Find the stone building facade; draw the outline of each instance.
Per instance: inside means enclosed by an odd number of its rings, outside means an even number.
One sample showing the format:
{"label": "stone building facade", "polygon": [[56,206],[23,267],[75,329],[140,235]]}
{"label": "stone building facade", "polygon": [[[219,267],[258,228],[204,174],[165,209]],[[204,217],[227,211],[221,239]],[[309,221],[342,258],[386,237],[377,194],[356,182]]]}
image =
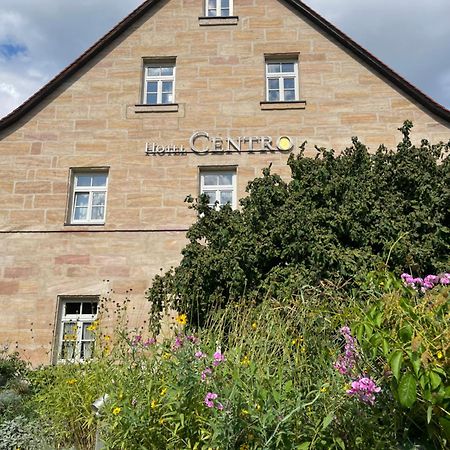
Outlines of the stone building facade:
{"label": "stone building facade", "polygon": [[[67,358],[73,346],[73,357],[88,356],[89,333],[82,327],[91,323],[98,297],[107,296],[115,301],[129,296],[131,327],[144,321],[148,307],[144,294],[155,274],[179,262],[187,228],[195,218],[184,202],[186,195],[208,192],[213,200],[237,202],[245,193],[246,184],[271,163],[274,172],[289,177],[286,159],[306,139],[308,155],[315,154],[314,145],[343,150],[355,134],[374,151],[381,142],[392,147],[401,139],[397,129],[406,118],[414,121],[413,140],[427,138],[433,142],[450,140],[450,112],[434,102],[298,0],[216,0],[216,10],[201,0],[148,0],[140,6],[84,54],[14,112],[0,120],[0,342],[15,346],[34,364],[55,362],[66,345]],[[64,322],[73,325],[72,343],[64,341]]]}

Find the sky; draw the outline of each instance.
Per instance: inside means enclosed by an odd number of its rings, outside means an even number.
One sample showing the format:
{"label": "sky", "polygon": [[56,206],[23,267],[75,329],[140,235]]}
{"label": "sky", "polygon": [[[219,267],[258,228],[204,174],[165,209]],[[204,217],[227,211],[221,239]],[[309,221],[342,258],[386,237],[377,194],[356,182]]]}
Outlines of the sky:
{"label": "sky", "polygon": [[[141,0],[0,0],[0,118],[17,107],[75,59],[140,4]],[[304,0],[307,4],[406,79],[446,108],[450,108],[450,0]]]}

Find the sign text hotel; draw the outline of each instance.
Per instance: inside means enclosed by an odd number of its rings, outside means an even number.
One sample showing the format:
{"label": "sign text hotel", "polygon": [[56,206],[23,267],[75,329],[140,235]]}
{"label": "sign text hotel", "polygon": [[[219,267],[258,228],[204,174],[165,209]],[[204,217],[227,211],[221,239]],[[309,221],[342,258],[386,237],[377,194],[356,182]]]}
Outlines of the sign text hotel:
{"label": "sign text hotel", "polygon": [[146,155],[184,155],[191,153],[202,155],[211,154],[238,153],[244,152],[247,153],[260,153],[277,151],[288,152],[292,151],[294,147],[294,143],[292,138],[288,136],[280,136],[275,139],[269,136],[241,136],[234,138],[228,137],[210,136],[207,132],[201,131],[197,131],[190,137],[189,146],[169,144],[164,146],[154,142],[147,142],[145,150]]}

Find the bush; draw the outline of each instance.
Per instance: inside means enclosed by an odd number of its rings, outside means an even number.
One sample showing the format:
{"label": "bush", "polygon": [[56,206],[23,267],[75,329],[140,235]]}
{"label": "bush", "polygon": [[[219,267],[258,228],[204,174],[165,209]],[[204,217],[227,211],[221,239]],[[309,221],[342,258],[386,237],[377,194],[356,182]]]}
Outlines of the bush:
{"label": "bush", "polygon": [[332,150],[318,149],[317,158],[290,157],[288,163],[293,177],[288,183],[266,168],[261,176],[248,184],[248,196],[240,201],[240,211],[225,207],[219,210],[208,208],[204,197],[197,202],[189,198],[191,205],[198,213],[198,218],[187,233],[189,242],[182,252],[183,257],[179,265],[162,276],[156,276],[148,293],[154,315],[154,325],[156,330],[164,308],[170,306],[187,314],[192,325],[203,325],[210,312],[243,297],[263,299],[266,295],[280,299],[296,294],[305,283],[316,285],[327,280],[351,287],[373,269],[381,267],[400,273],[406,270],[416,273],[437,273],[448,267],[450,244],[450,170],[449,145],[432,145],[424,140],[419,147],[413,146],[408,138],[412,123],[406,122],[402,128],[403,138],[394,152],[381,146],[375,154],[369,154],[367,148],[354,137],[352,146],[336,157]]}

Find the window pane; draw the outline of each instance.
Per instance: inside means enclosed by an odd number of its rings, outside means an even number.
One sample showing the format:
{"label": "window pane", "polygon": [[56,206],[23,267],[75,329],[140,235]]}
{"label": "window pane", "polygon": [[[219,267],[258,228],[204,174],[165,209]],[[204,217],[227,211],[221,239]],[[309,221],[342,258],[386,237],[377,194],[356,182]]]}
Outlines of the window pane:
{"label": "window pane", "polygon": [[268,72],[271,73],[279,73],[280,71],[280,64],[278,63],[269,63],[268,66]]}
{"label": "window pane", "polygon": [[66,359],[70,360],[75,358],[75,349],[76,347],[75,342],[69,342],[63,341],[62,344],[61,355],[61,359]]}
{"label": "window pane", "polygon": [[294,101],[295,99],[295,91],[293,90],[286,90],[284,93],[284,99],[287,101]]}
{"label": "window pane", "polygon": [[219,185],[232,185],[232,174],[229,173],[219,174]]}
{"label": "window pane", "polygon": [[221,191],[220,194],[220,204],[223,205],[229,203],[231,204],[232,202],[232,191]]}
{"label": "window pane", "polygon": [[63,327],[63,340],[67,341],[71,341],[76,340],[77,332],[77,327],[76,323],[66,322],[64,322]]}
{"label": "window pane", "polygon": [[94,340],[95,338],[95,336],[93,332],[93,328],[92,323],[87,322],[82,324],[83,327],[82,332],[82,339],[85,340]]}
{"label": "window pane", "polygon": [[172,93],[173,89],[173,82],[171,81],[163,81],[162,84],[162,92],[165,93]]}
{"label": "window pane", "polygon": [[[81,312],[81,303],[79,302],[67,302],[65,305],[65,314],[67,315],[76,314],[80,314]],[[71,324],[72,326],[74,325],[72,324]]]}
{"label": "window pane", "polygon": [[271,101],[279,101],[280,97],[279,96],[279,91],[271,90],[269,92],[269,96],[268,100]]}
{"label": "window pane", "polygon": [[76,178],[76,186],[91,186],[91,181],[92,177],[88,175],[77,175]]}
{"label": "window pane", "polygon": [[284,88],[287,89],[294,89],[295,85],[295,79],[293,78],[285,78],[284,81]]}
{"label": "window pane", "polygon": [[81,351],[80,358],[84,360],[90,359],[92,356],[94,346],[94,342],[83,342],[81,345]]}
{"label": "window pane", "polygon": [[103,220],[104,218],[104,207],[102,206],[97,206],[92,208],[91,219],[94,220]]}
{"label": "window pane", "polygon": [[158,83],[155,81],[151,81],[153,82],[147,82],[147,93],[157,93],[158,87]]}
{"label": "window pane", "polygon": [[279,90],[279,79],[269,79],[268,81],[268,85],[269,89]]}
{"label": "window pane", "polygon": [[162,94],[162,104],[166,104],[173,103],[173,98],[172,94]]}
{"label": "window pane", "polygon": [[74,220],[87,220],[87,214],[88,208],[86,207],[76,207],[74,213]]}
{"label": "window pane", "polygon": [[216,175],[204,175],[203,178],[203,184],[207,186],[217,185],[218,183],[218,176]]}
{"label": "window pane", "polygon": [[157,95],[156,93],[152,94],[154,93],[147,95],[147,99],[146,103],[149,104],[156,104],[157,102]]}
{"label": "window pane", "polygon": [[224,17],[230,16],[230,12],[229,9],[226,9],[222,8],[221,11],[221,16]]}
{"label": "window pane", "polygon": [[147,72],[149,77],[150,76],[160,76],[161,74],[161,68],[159,67],[148,67]]}
{"label": "window pane", "polygon": [[106,186],[106,184],[107,176],[102,174],[103,175],[98,174],[100,175],[94,175],[93,177],[92,186]]}
{"label": "window pane", "polygon": [[94,206],[103,206],[105,203],[105,193],[103,192],[93,192],[93,196],[92,203]]}
{"label": "window pane", "polygon": [[216,191],[204,191],[203,194],[205,194],[208,198],[208,204],[212,206],[216,201]]}
{"label": "window pane", "polygon": [[89,194],[87,193],[76,193],[75,196],[75,206],[83,207],[88,205],[89,198]]}
{"label": "window pane", "polygon": [[282,63],[282,72],[294,72],[294,63]]}
{"label": "window pane", "polygon": [[221,3],[222,10],[225,9],[229,9],[229,0],[222,0]]}
{"label": "window pane", "polygon": [[161,74],[164,76],[172,76],[173,74],[173,67],[162,67],[161,70]]}
{"label": "window pane", "polygon": [[82,307],[82,312],[85,316],[85,314],[90,315],[90,314],[94,315],[97,314],[97,302],[83,302]]}

